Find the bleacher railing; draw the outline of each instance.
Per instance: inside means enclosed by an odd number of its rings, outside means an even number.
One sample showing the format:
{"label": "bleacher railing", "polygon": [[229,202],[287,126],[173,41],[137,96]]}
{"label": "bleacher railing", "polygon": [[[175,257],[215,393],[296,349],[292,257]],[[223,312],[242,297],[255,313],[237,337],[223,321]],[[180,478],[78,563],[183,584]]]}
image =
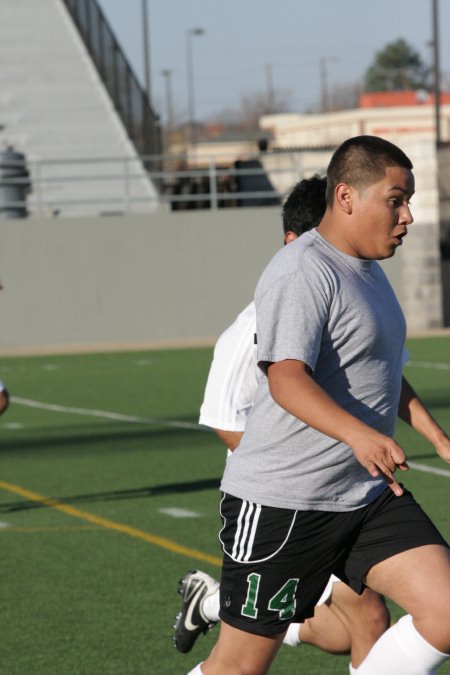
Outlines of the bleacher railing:
{"label": "bleacher railing", "polygon": [[[108,22],[96,0],[63,0],[90,54],[100,76],[127,131],[139,155],[146,156],[158,156],[161,152],[161,134],[159,118],[152,108],[146,93],[139,83]],[[156,171],[161,167],[154,163],[155,160],[149,159],[145,168]]]}
{"label": "bleacher railing", "polygon": [[[190,209],[218,209],[237,207],[279,205],[298,180],[314,173],[323,173],[324,168],[319,162],[313,166],[303,167],[296,154],[284,153],[282,165],[268,166],[271,155],[261,156],[259,166],[244,168],[238,164],[210,157],[204,161],[203,168],[189,168],[184,166],[183,157],[144,156],[140,157],[81,158],[61,160],[19,161],[8,160],[9,173],[0,171],[0,217],[22,217],[25,212],[32,217],[83,217],[121,215],[141,215],[163,209],[178,211]],[[143,171],[142,164],[162,165],[164,170],[149,172]],[[24,198],[11,200],[11,194],[21,192]],[[30,177],[23,177],[28,170]]]}

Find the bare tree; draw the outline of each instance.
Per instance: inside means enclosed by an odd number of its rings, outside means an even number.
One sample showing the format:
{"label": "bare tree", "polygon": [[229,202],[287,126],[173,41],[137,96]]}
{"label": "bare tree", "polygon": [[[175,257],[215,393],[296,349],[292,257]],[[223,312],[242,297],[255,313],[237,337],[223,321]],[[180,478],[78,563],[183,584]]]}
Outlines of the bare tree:
{"label": "bare tree", "polygon": [[292,111],[292,93],[289,89],[284,91],[278,90],[274,90],[269,99],[266,92],[255,92],[245,95],[241,98],[240,119],[241,125],[246,128],[257,128],[260,117],[267,114],[284,113]]}
{"label": "bare tree", "polygon": [[364,89],[360,81],[354,82],[336,83],[331,86],[329,92],[329,110],[334,111],[357,108],[359,104],[359,98]]}
{"label": "bare tree", "polygon": [[324,110],[322,105],[323,103],[322,99],[316,103],[308,107],[306,113],[315,113],[335,111],[358,108],[360,95],[363,91],[363,86],[361,82],[357,81],[351,82],[335,83],[329,86],[327,101],[327,110]]}

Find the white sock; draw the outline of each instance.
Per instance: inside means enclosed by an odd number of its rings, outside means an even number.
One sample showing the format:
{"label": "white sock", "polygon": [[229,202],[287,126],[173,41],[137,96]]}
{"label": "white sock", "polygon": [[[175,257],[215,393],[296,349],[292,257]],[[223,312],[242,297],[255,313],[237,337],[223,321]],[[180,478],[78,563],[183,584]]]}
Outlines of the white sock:
{"label": "white sock", "polygon": [[203,675],[203,673],[200,667],[201,665],[201,663],[200,662],[194,669],[190,671],[187,675]]}
{"label": "white sock", "polygon": [[299,636],[300,628],[301,624],[297,623],[291,623],[285,635],[283,642],[285,644],[294,647],[300,645],[301,641]]}
{"label": "white sock", "polygon": [[201,610],[207,620],[215,623],[219,621],[220,597],[220,592],[218,588],[217,591],[204,599],[201,606]]}
{"label": "white sock", "polygon": [[361,665],[356,671],[357,675],[402,675],[432,675],[437,667],[447,660],[450,656],[437,650],[423,638],[414,626],[411,615],[407,615],[402,618],[380,637]]}
{"label": "white sock", "polygon": [[352,666],[350,662],[349,667],[349,671],[350,675],[355,675],[357,673],[357,669]]}

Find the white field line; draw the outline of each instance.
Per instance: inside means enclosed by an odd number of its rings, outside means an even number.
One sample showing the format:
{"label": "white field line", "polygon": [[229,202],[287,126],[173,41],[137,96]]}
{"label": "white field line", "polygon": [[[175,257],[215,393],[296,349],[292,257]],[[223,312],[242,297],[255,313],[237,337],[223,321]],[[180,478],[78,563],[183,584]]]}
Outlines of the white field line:
{"label": "white field line", "polygon": [[64,406],[56,404],[51,404],[13,396],[11,400],[12,403],[29,407],[60,413],[67,413],[85,416],[89,416],[135,424],[152,424],[176,428],[201,431],[210,430],[193,423],[179,421],[160,418],[146,418],[99,410]]}
{"label": "white field line", "polygon": [[440,370],[446,370],[450,371],[450,364],[446,363],[433,362],[421,361],[411,361],[406,364],[406,367],[421,368]]}
{"label": "white field line", "polygon": [[450,470],[441,469],[437,467],[431,467],[427,465],[421,464],[414,462],[408,460],[408,464],[410,468],[424,472],[446,477],[450,477]]}
{"label": "white field line", "polygon": [[[211,431],[209,429],[196,424],[156,418],[143,418],[134,416],[130,416],[92,409],[86,409],[62,406],[55,404],[47,404],[11,396],[11,402],[31,407],[49,410],[56,412],[69,413],[103,418],[132,423],[149,424],[158,424],[171,427],[207,431]],[[407,367],[423,368],[450,371],[450,364],[445,363],[421,361],[412,361],[407,364]],[[414,462],[407,462],[412,469],[446,477],[450,477],[450,471]]]}
{"label": "white field line", "polygon": [[201,514],[197,512],[181,508],[175,507],[169,507],[165,508],[159,508],[157,512],[176,518],[197,518],[201,516]]}

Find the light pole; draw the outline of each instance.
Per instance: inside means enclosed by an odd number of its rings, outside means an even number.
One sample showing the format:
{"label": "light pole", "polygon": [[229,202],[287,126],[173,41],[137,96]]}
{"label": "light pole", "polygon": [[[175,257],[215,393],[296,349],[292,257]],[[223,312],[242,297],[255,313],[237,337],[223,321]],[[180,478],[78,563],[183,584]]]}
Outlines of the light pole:
{"label": "light pole", "polygon": [[327,63],[333,63],[337,61],[336,57],[322,57],[320,60],[320,72],[321,94],[321,104],[322,112],[327,112],[330,108],[329,93],[328,80],[328,76]]}
{"label": "light pole", "polygon": [[167,130],[170,132],[173,128],[173,104],[172,100],[171,79],[172,71],[169,69],[165,69],[160,72],[164,78],[165,82],[166,109],[167,119]]}
{"label": "light pole", "polygon": [[433,35],[432,39],[433,53],[434,56],[433,61],[434,98],[435,118],[435,123],[436,131],[435,135],[436,145],[439,147],[441,143],[441,117],[440,113],[441,95],[440,79],[439,38],[438,0],[432,0],[432,31]]}
{"label": "light pole", "polygon": [[142,19],[141,17],[142,26],[143,59],[145,87],[149,104],[152,105],[151,98],[151,77],[150,56],[149,37],[148,14],[148,8],[147,4],[148,0],[142,0],[141,11],[142,9]]}
{"label": "light pole", "polygon": [[275,91],[273,73],[273,68],[272,64],[268,64],[265,66],[266,72],[266,77],[267,99],[267,110],[268,114],[272,114],[274,112],[275,104]]}
{"label": "light pole", "polygon": [[189,29],[186,34],[187,64],[187,76],[188,98],[188,143],[194,146],[196,141],[195,124],[195,105],[194,82],[193,54],[192,43],[192,36],[202,36],[206,31],[202,28],[197,27]]}

